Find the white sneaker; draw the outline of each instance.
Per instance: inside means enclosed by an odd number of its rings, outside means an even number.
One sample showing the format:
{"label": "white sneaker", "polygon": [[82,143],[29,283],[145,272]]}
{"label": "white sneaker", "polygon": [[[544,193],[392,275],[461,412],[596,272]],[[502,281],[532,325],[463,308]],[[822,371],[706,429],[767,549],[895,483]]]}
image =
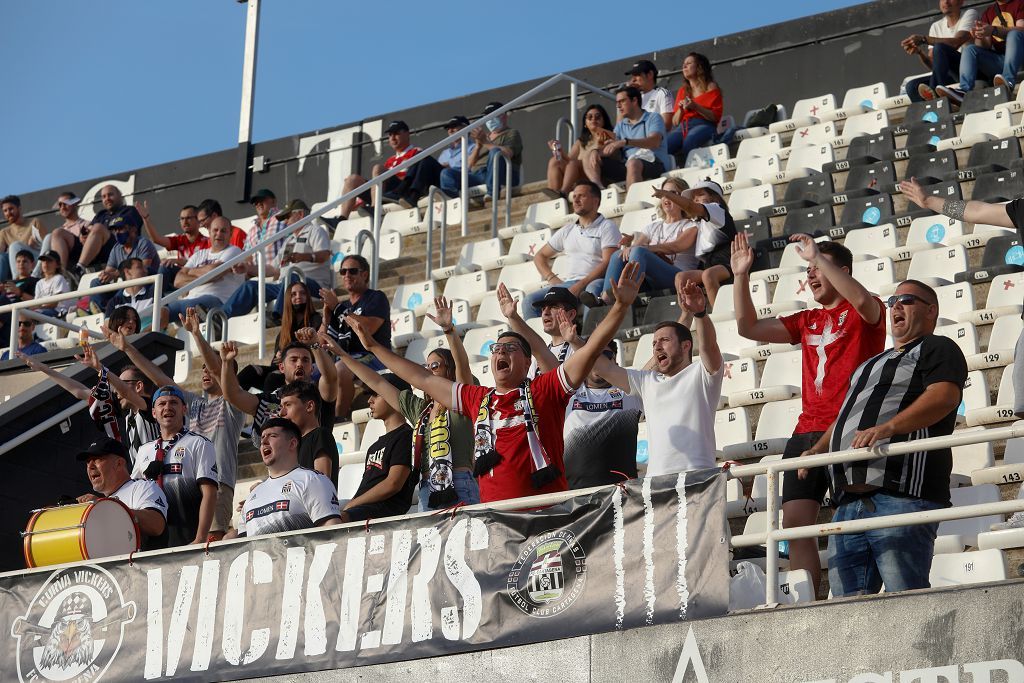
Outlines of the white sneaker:
{"label": "white sneaker", "polygon": [[995,531],[1024,528],[1024,512],[1018,512],[1013,515],[1005,522],[991,525],[990,530]]}

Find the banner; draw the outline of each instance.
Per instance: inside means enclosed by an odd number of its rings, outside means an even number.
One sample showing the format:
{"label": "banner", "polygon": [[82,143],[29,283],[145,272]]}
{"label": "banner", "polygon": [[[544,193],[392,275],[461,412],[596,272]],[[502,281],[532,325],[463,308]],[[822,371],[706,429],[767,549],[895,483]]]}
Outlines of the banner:
{"label": "banner", "polygon": [[225,680],[382,663],[522,644],[725,614],[728,603],[728,562],[724,475],[715,469],[632,481],[534,511],[457,511],[394,521],[261,538],[185,550],[0,577],[0,616],[5,680],[81,682],[103,680]]}

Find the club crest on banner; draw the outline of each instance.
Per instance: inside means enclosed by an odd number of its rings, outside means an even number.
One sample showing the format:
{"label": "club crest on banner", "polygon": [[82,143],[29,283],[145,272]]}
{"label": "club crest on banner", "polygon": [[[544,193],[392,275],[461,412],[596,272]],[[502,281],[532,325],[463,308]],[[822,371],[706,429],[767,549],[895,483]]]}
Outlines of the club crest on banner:
{"label": "club crest on banner", "polygon": [[533,539],[519,555],[507,577],[507,593],[515,605],[527,615],[543,618],[560,614],[569,608],[583,592],[586,580],[586,559],[583,549],[570,530],[558,530],[543,534]]}
{"label": "club crest on banner", "polygon": [[110,574],[100,567],[88,565],[60,570],[51,575],[30,603],[24,616],[18,617],[12,625],[11,634],[17,641],[17,664],[19,681],[98,681],[117,654],[123,639],[125,625],[134,620],[137,610],[134,602],[125,603],[121,588]]}

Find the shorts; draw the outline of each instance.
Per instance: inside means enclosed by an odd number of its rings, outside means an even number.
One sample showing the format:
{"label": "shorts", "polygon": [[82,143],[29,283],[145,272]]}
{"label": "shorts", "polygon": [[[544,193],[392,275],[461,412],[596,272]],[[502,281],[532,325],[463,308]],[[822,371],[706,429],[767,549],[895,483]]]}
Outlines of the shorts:
{"label": "shorts", "polygon": [[214,518],[210,530],[212,532],[226,532],[231,526],[231,522],[233,514],[232,506],[234,493],[234,489],[221,482],[218,487]]}
{"label": "shorts", "polygon": [[[812,500],[822,505],[829,486],[829,478],[826,466],[810,469],[807,479],[800,480],[796,470],[787,471],[783,473],[783,490],[782,503],[794,500]],[[808,433],[793,434],[787,443],[783,455],[783,459],[799,457],[801,453],[814,445],[820,438],[824,432],[806,432]]]}
{"label": "shorts", "polygon": [[[626,168],[625,161],[616,157],[603,157],[601,160],[601,176],[604,181],[609,182],[621,182],[626,180]],[[647,180],[654,179],[660,177],[665,171],[664,165],[659,161],[652,162],[643,160],[639,160],[643,167],[642,174],[642,179]]]}

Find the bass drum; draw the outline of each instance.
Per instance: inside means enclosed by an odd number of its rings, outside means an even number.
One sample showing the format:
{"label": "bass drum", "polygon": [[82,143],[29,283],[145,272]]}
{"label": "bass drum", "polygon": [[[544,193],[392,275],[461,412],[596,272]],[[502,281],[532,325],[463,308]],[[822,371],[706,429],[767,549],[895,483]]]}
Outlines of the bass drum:
{"label": "bass drum", "polygon": [[131,512],[121,501],[111,498],[101,498],[91,502],[35,510],[22,534],[26,564],[30,568],[83,561],[131,553],[139,549],[140,535]]}

